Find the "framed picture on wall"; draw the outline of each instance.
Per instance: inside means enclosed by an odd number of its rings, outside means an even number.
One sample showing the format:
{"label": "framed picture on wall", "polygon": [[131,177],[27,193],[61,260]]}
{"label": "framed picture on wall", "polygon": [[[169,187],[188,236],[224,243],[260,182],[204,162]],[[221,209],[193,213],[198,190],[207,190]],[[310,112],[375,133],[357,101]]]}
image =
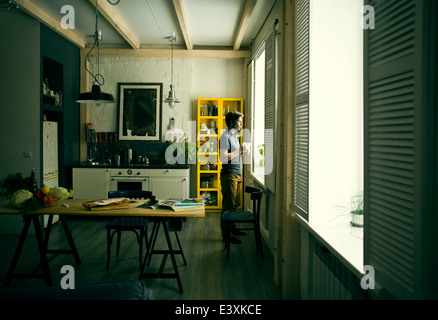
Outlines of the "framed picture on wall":
{"label": "framed picture on wall", "polygon": [[161,138],[162,98],[162,83],[118,83],[119,89],[119,140],[128,140],[143,141],[160,142]]}

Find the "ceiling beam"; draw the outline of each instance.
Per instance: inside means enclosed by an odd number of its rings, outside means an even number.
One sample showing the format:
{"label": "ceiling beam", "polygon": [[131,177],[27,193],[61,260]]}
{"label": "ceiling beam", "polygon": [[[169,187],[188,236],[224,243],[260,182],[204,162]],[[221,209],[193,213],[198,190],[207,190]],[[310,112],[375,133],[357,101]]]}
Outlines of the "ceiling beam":
{"label": "ceiling beam", "polygon": [[257,0],[246,0],[245,6],[235,38],[233,50],[239,50],[242,41],[247,29],[249,21],[255,7]]}
{"label": "ceiling beam", "polygon": [[[126,25],[117,15],[114,10],[109,3],[105,0],[97,0],[98,10],[104,17],[113,27],[129,44],[132,48],[136,49],[140,49],[140,43],[138,39],[134,36],[130,30]],[[96,0],[89,0],[94,5],[92,6],[96,6]]]}
{"label": "ceiling beam", "polygon": [[188,50],[192,50],[193,49],[193,45],[191,39],[189,35],[186,21],[187,21],[184,8],[182,4],[181,0],[173,0],[173,4],[176,12],[179,23],[185,42],[186,46]]}
{"label": "ceiling beam", "polygon": [[12,2],[17,5],[18,5],[20,9],[36,19],[45,25],[76,45],[81,48],[85,48],[86,44],[86,40],[80,37],[69,29],[63,29],[61,25],[61,21],[53,17],[48,14],[43,10],[36,5],[31,2],[33,1],[25,0],[13,0]]}
{"label": "ceiling beam", "polygon": [[[232,59],[250,58],[252,56],[251,51],[220,50],[187,50],[177,49],[173,52],[174,57],[181,58],[209,58]],[[101,48],[99,52],[99,56],[128,57],[150,57],[157,58],[166,57],[171,57],[171,50],[167,49],[135,49],[137,50],[129,49],[103,49]],[[80,53],[87,53],[89,49],[82,49]]]}

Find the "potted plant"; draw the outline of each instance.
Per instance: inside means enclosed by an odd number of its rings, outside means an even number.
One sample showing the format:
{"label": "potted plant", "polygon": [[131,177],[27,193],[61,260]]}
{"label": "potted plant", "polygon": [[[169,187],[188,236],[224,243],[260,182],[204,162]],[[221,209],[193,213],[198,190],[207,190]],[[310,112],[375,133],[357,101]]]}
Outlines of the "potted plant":
{"label": "potted plant", "polygon": [[121,157],[122,157],[124,153],[124,149],[121,145],[120,142],[117,142],[114,149],[114,161],[115,165],[119,166],[121,161]]}
{"label": "potted plant", "polygon": [[266,145],[262,144],[258,146],[258,152],[260,155],[260,157],[259,166],[262,167],[264,166],[264,160],[265,162],[264,155],[264,150],[265,152],[264,147]]}
{"label": "potted plant", "polygon": [[352,195],[351,206],[351,211],[350,209],[351,219],[350,224],[354,227],[361,228],[364,226],[363,221],[363,208],[364,210],[363,201],[363,193],[359,193],[353,196]]}

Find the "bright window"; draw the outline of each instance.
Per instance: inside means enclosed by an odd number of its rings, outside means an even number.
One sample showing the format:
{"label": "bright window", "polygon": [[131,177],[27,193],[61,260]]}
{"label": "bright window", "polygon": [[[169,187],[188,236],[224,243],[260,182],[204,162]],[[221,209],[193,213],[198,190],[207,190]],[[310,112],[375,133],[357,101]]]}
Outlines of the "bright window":
{"label": "bright window", "polygon": [[265,119],[265,48],[264,44],[259,50],[254,60],[250,65],[251,69],[249,73],[252,75],[251,106],[252,121],[251,125],[252,139],[252,148],[251,171],[252,175],[261,183],[264,185],[265,166],[264,147],[264,143],[265,139],[264,135]]}
{"label": "bright window", "polygon": [[[363,207],[363,147],[363,30],[361,26],[363,0],[333,0],[329,1],[309,0],[308,51],[309,68],[308,77],[308,116],[300,118],[308,121],[303,124],[308,125],[308,137],[304,140],[299,138],[307,133],[297,126],[295,138],[299,150],[305,150],[303,143],[308,147],[308,168],[303,166],[306,172],[299,171],[295,179],[303,178],[308,184],[307,211],[309,225],[314,231],[341,255],[359,270],[363,268],[363,227],[356,227],[352,224],[353,218],[352,211],[357,207]],[[296,107],[297,120],[301,115]]]}

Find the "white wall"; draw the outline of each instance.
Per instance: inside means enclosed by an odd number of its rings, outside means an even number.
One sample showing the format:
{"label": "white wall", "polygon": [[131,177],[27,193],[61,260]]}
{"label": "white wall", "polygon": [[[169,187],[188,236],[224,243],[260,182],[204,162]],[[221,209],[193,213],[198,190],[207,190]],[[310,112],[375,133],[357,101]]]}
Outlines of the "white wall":
{"label": "white wall", "polygon": [[210,97],[233,98],[244,98],[244,59],[217,59],[199,58],[194,60],[194,64],[192,82],[192,90],[191,94],[192,100],[196,100],[199,97]]}
{"label": "white wall", "polygon": [[[198,97],[218,97],[243,98],[244,88],[244,59],[180,58],[174,58],[174,88],[177,97],[182,101],[171,110],[167,104],[163,103],[162,118],[163,137],[168,126],[170,118],[175,118],[175,126],[188,133],[188,121],[196,121],[196,101]],[[104,77],[105,83],[101,88],[103,92],[112,93],[118,100],[118,82],[154,82],[163,83],[163,98],[167,95],[170,87],[171,75],[170,71],[171,63],[170,58],[136,58],[114,57],[100,57],[100,72]],[[114,105],[90,106],[90,121],[96,131],[117,131],[118,101]],[[91,69],[94,74],[96,69],[94,58],[91,62]]]}
{"label": "white wall", "polygon": [[[118,83],[130,82],[139,83],[163,83],[163,98],[167,95],[170,87],[171,77],[171,63],[169,58],[136,58],[114,57],[100,57],[100,73],[104,76],[105,84],[101,87],[102,91],[113,94],[117,102],[113,104],[103,105],[99,107],[92,105],[90,108],[90,121],[96,131],[108,132],[109,131],[117,131],[116,128],[118,116]],[[162,118],[162,128],[167,128],[169,122],[169,118],[174,117],[176,120],[176,127],[185,130],[187,129],[187,122],[190,117],[189,111],[193,68],[193,59],[174,58],[174,88],[176,95],[182,102],[175,105],[174,109],[170,109],[168,104],[163,103]],[[96,67],[93,60],[92,66],[94,74]],[[164,137],[165,130],[161,133]]]}

